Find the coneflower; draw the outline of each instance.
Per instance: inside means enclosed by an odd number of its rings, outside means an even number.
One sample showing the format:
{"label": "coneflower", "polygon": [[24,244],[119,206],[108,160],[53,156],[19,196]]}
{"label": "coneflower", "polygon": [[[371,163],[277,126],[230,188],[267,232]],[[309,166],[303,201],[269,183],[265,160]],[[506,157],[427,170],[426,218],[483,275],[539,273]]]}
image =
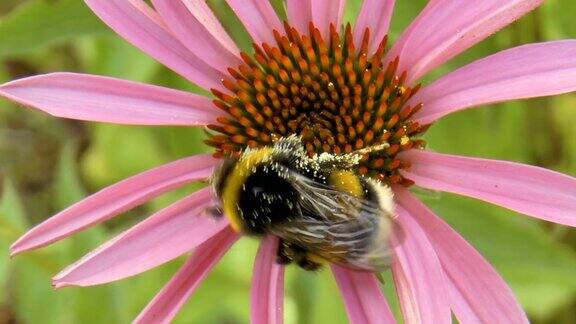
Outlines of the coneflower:
{"label": "coneflower", "polygon": [[[42,247],[113,217],[177,187],[209,178],[220,158],[240,155],[246,148],[272,145],[277,139],[298,134],[310,156],[325,152],[341,154],[386,142],[390,147],[365,155],[354,171],[390,185],[394,191],[399,229],[405,234],[402,242],[393,246],[394,261],[391,267],[405,323],[451,323],[452,311],[460,323],[527,323],[527,317],[504,281],[476,250],[416,198],[407,188],[413,185],[477,198],[527,215],[570,226],[576,225],[576,179],[537,167],[508,162],[454,156],[427,151],[420,136],[439,118],[463,109],[501,101],[566,93],[576,90],[576,41],[568,40],[531,44],[503,51],[469,64],[423,87],[417,82],[422,76],[540,5],[543,0],[432,0],[388,51],[386,36],[395,1],[389,0],[365,0],[354,25],[341,25],[345,0],[286,0],[288,20],[282,23],[267,0],[227,0],[253,39],[253,50],[245,53],[240,51],[203,0],[153,0],[154,9],[141,0],[85,0],[92,10],[118,34],[188,80],[212,92],[211,97],[100,76],[66,73],[47,74],[13,81],[0,86],[0,96],[60,117],[121,124],[207,126],[210,130],[205,142],[214,147],[214,154],[188,157],[134,176],[90,196],[33,228],[11,247],[14,254]],[[216,201],[211,189],[205,188],[167,207],[93,251],[54,277],[55,287],[99,285],[140,273],[194,250],[183,267],[137,318],[138,323],[168,323],[198,285],[241,234],[231,229],[226,219],[216,220],[205,216],[205,210]],[[251,319],[253,323],[282,323],[283,267],[275,262],[278,239],[268,236],[261,243],[254,270]],[[332,266],[332,271],[340,288],[352,323],[395,323],[375,275]]]}

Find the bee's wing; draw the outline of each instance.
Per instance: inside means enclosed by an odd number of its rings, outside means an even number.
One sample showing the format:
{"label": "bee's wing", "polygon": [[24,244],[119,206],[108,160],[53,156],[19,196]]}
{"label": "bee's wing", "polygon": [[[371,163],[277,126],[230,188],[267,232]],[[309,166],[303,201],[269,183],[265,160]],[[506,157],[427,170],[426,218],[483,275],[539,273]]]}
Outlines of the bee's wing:
{"label": "bee's wing", "polygon": [[296,205],[299,210],[300,215],[279,226],[272,228],[271,232],[285,240],[303,247],[313,254],[334,263],[361,270],[372,271],[382,271],[387,268],[391,260],[390,238],[393,230],[393,224],[392,215],[388,215],[377,205],[373,203],[338,190],[295,173],[290,175],[292,184],[299,193],[300,199]]}

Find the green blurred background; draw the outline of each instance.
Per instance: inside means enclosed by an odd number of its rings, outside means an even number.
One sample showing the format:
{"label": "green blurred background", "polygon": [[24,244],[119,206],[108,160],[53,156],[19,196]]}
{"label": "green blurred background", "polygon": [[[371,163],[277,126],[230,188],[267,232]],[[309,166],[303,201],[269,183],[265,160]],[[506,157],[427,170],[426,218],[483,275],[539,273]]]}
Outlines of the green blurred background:
{"label": "green blurred background", "polygon": [[[52,290],[49,278],[71,262],[130,225],[193,190],[194,186],[164,196],[98,227],[50,247],[9,260],[8,246],[28,228],[88,194],[133,174],[172,160],[208,150],[202,143],[203,130],[165,127],[132,127],[62,120],[0,100],[0,323],[129,323],[182,264],[181,259],[133,278],[100,287]],[[54,71],[75,71],[106,75],[194,91],[199,90],[158,64],[111,32],[78,0],[1,0],[0,5],[0,82],[24,76]],[[511,285],[534,323],[576,323],[576,230],[538,221],[477,201],[444,194],[421,191],[421,197],[481,251]],[[503,104],[458,113],[434,125],[426,135],[430,150],[517,161],[545,167],[576,176],[576,95],[569,95]],[[244,239],[232,249],[186,305],[176,319],[176,323],[248,323],[250,277],[257,241]],[[473,60],[506,48],[530,42],[576,37],[576,2],[572,0],[549,0],[543,7],[469,51],[435,73],[433,78]],[[313,275],[291,267],[287,274],[285,323],[347,323],[340,295],[328,270]],[[243,49],[249,49],[249,39],[223,0],[210,0],[210,4]],[[391,34],[393,40],[425,4],[424,0],[399,0],[397,4]],[[345,18],[351,22],[360,8],[360,1],[349,0]],[[387,280],[386,291],[396,310],[391,281]],[[273,1],[279,13],[285,17],[281,1]]]}

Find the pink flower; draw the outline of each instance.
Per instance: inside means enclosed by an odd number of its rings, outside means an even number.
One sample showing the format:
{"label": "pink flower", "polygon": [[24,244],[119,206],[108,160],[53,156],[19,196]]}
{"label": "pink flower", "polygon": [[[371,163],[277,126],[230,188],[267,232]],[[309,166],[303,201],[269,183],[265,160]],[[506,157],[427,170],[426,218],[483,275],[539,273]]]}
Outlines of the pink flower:
{"label": "pink flower", "polygon": [[[344,0],[286,0],[289,25],[285,28],[268,2],[256,0],[227,0],[258,46],[261,57],[242,56],[204,1],[152,0],[155,10],[141,0],[85,0],[92,10],[118,34],[188,80],[206,89],[212,89],[218,100],[190,93],[106,77],[67,73],[49,74],[13,81],[0,86],[0,96],[60,117],[120,124],[210,126],[219,133],[207,141],[222,155],[240,151],[244,146],[269,144],[265,128],[254,128],[259,116],[268,115],[266,110],[249,110],[261,98],[243,97],[242,85],[256,92],[262,80],[248,65],[270,68],[279,79],[284,77],[278,70],[314,73],[311,61],[326,72],[320,53],[329,53],[328,60],[336,62],[338,55],[352,48],[353,66],[367,64],[366,59],[376,57],[375,64],[365,65],[369,74],[346,71],[346,62],[330,63],[331,79],[316,93],[299,94],[292,100],[308,100],[333,93],[336,85],[341,96],[331,101],[346,106],[345,99],[354,99],[355,84],[362,92],[359,109],[367,109],[367,121],[353,126],[340,146],[310,140],[308,149],[313,152],[346,150],[348,145],[364,146],[378,134],[394,145],[386,153],[390,161],[370,160],[359,171],[393,184],[399,225],[406,237],[394,249],[395,260],[392,267],[405,323],[450,323],[452,311],[461,323],[527,323],[527,317],[504,281],[474,248],[404,187],[413,181],[416,186],[474,197],[530,216],[570,226],[576,225],[576,179],[552,171],[515,163],[447,155],[419,149],[424,144],[416,138],[430,124],[451,113],[489,103],[566,93],[576,90],[576,40],[566,40],[526,45],[496,53],[450,73],[417,91],[416,80],[541,4],[544,0],[497,0],[475,1],[432,0],[386,54],[378,46],[387,32],[394,5],[392,0],[365,0],[354,27],[344,36],[345,49],[318,49],[316,62],[298,51],[289,62],[281,59],[294,44],[306,48],[302,35],[308,35],[310,21],[318,32],[307,40],[328,46],[338,29],[331,31],[330,25],[341,26]],[[227,221],[201,216],[214,199],[211,189],[203,189],[153,215],[92,252],[54,277],[54,287],[99,285],[140,273],[194,250],[189,260],[137,318],[138,323],[169,322],[211,269],[240,236],[229,227]],[[134,176],[90,196],[33,228],[12,246],[12,254],[39,248],[109,219],[172,189],[209,178],[218,159],[205,154],[182,159]],[[282,323],[283,267],[275,262],[277,238],[264,238],[254,266],[251,319],[253,323]],[[332,267],[352,323],[396,322],[373,274]],[[300,86],[307,73],[287,75],[283,84]],[[281,133],[290,133],[289,116],[273,126]],[[272,50],[283,38],[289,46],[281,51]],[[369,99],[374,96],[389,103],[380,107]],[[300,54],[305,67],[279,66],[299,63]],[[372,84],[381,86],[378,93],[370,93]],[[240,114],[235,113],[234,103],[242,103]],[[341,83],[337,76],[343,71],[348,73]],[[277,80],[263,85],[270,91]],[[361,142],[349,140],[362,133]],[[241,114],[257,120],[242,121]],[[275,103],[272,95],[261,100]],[[242,79],[255,81],[243,85]]]}

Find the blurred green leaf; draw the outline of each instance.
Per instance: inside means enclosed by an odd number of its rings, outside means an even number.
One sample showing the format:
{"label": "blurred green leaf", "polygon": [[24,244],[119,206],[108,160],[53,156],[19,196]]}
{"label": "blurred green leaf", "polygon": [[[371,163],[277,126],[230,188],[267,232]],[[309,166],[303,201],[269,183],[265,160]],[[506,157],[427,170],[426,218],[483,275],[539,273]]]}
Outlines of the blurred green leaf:
{"label": "blurred green leaf", "polygon": [[98,37],[86,38],[77,44],[77,47],[86,67],[86,72],[89,73],[143,82],[148,82],[162,66],[145,53],[135,47],[116,35],[103,35]]}
{"label": "blurred green leaf", "polygon": [[572,176],[576,176],[576,127],[574,127],[574,120],[576,120],[576,96],[573,94],[567,94],[569,95],[559,96],[552,99],[554,109],[552,110],[555,129],[559,134],[560,143],[558,143],[562,149],[558,161],[558,168],[563,171]]}
{"label": "blurred green leaf", "polygon": [[346,5],[344,12],[343,23],[345,24],[350,23],[353,27],[357,16],[359,14],[362,4],[360,1],[348,1],[347,0]]}
{"label": "blurred green leaf", "polygon": [[395,40],[405,29],[408,25],[418,14],[424,7],[428,1],[422,0],[414,0],[412,1],[395,1],[395,7],[394,12],[391,23],[389,34],[391,38],[390,42],[391,41]]}
{"label": "blurred green leaf", "polygon": [[530,142],[526,140],[530,129],[526,117],[526,107],[516,103],[502,104],[472,109],[450,115],[444,118],[432,126],[425,136],[427,143],[427,148],[435,151],[454,154],[471,155],[481,157],[520,161],[528,161],[527,152]]}
{"label": "blurred green leaf", "polygon": [[573,18],[574,14],[576,11],[576,2],[572,1],[566,1],[556,0],[554,1],[546,1],[543,5],[543,7],[540,13],[541,17],[540,21],[541,25],[537,27],[549,38],[576,38],[576,25]]}
{"label": "blurred green leaf", "polygon": [[23,258],[17,260],[15,268],[15,274],[11,281],[14,289],[14,306],[20,320],[27,323],[59,324],[64,323],[72,323],[71,318],[72,312],[70,312],[69,305],[66,300],[72,296],[53,289],[50,284],[51,273],[33,263],[30,259]]}
{"label": "blurred green leaf", "polygon": [[209,0],[207,2],[210,7],[213,11],[216,16],[218,17],[224,28],[230,36],[236,43],[241,50],[248,52],[250,52],[252,47],[252,41],[250,36],[243,25],[234,13],[226,1],[222,0]]}
{"label": "blurred green leaf", "polygon": [[[9,80],[9,76],[7,71],[5,67],[0,65],[0,82],[4,83],[5,82]],[[0,107],[4,108],[4,106],[7,106],[6,102],[2,102],[1,104],[0,102]]]}
{"label": "blurred green leaf", "polygon": [[[14,232],[2,233],[5,234],[19,234],[26,228],[27,224],[25,217],[25,211],[16,189],[8,177],[3,182],[2,195],[0,201],[0,224],[2,224],[3,228],[9,228]],[[0,237],[8,237],[5,235],[0,235]]]}
{"label": "blurred green leaf", "polygon": [[62,0],[54,1],[36,0],[26,2],[15,9],[8,15],[3,17],[0,21],[0,57],[13,56],[35,51],[52,44],[76,37],[105,31],[106,27],[101,23],[82,1],[74,0]]}
{"label": "blurred green leaf", "polygon": [[297,317],[297,323],[306,324],[312,323],[313,317],[316,311],[316,305],[322,302],[319,298],[319,291],[318,276],[315,274],[309,273],[293,267],[289,267],[287,270],[287,276],[289,279],[286,286],[287,290],[286,297],[293,299],[296,304],[298,310]]}
{"label": "blurred green leaf", "polygon": [[89,178],[90,183],[94,184],[98,187],[103,187],[121,180],[127,176],[135,174],[169,161],[164,152],[163,144],[156,140],[150,129],[143,127],[130,127],[117,125],[103,124],[94,124],[91,128],[93,142],[83,161],[83,170]]}
{"label": "blurred green leaf", "polygon": [[317,300],[313,305],[315,312],[311,323],[317,324],[326,323],[341,323],[343,324],[348,323],[348,319],[341,294],[333,277],[330,270],[327,268],[316,274],[307,274],[314,276],[318,283],[317,286]]}
{"label": "blurred green leaf", "polygon": [[279,17],[281,21],[286,21],[287,19],[287,14],[284,5],[284,1],[282,0],[270,0],[271,3]]}
{"label": "blurred green leaf", "polygon": [[63,148],[60,156],[60,160],[57,166],[55,181],[55,193],[57,200],[57,208],[63,209],[76,202],[86,195],[78,176],[76,160],[77,145],[73,142],[68,142]]}
{"label": "blurred green leaf", "polygon": [[[3,185],[2,196],[0,200],[0,287],[6,287],[10,266],[10,262],[8,258],[10,245],[23,231],[26,226],[25,214],[22,204],[14,187],[10,180],[6,178]],[[6,296],[5,292],[0,295],[0,303],[3,303]]]}

